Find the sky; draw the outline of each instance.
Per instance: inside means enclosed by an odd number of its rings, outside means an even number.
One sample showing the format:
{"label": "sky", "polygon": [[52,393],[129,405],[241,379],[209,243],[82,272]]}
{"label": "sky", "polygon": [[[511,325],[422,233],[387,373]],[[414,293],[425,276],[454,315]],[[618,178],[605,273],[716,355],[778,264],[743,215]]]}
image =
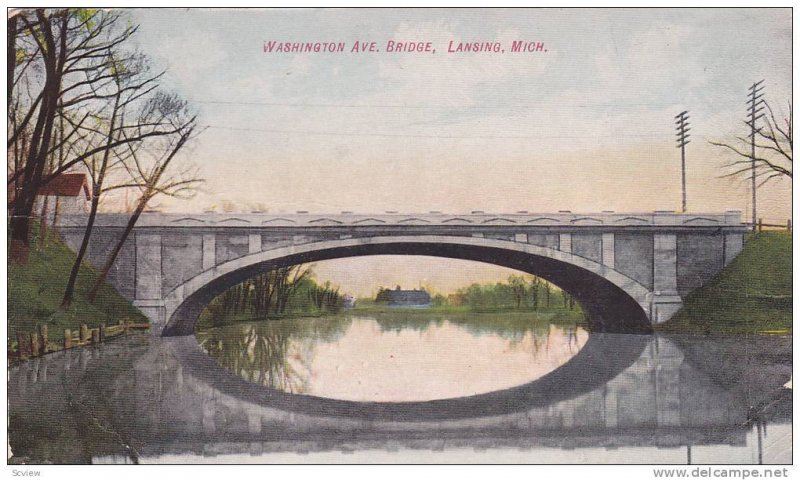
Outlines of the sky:
{"label": "sky", "polygon": [[[166,73],[163,84],[192,102],[205,129],[183,156],[197,166],[207,183],[192,201],[161,199],[154,206],[164,211],[244,210],[376,213],[391,210],[403,212],[494,212],[571,210],[576,212],[673,210],[680,208],[680,153],[675,144],[674,115],[689,109],[692,139],[687,148],[687,209],[697,212],[742,210],[749,220],[749,182],[724,177],[723,165],[735,158],[709,141],[735,142],[735,135],[745,135],[745,102],[748,85],[763,78],[767,100],[779,111],[791,98],[791,11],[787,9],[539,9],[260,10],[146,9],[131,11],[134,22],[140,25],[135,42]],[[461,276],[452,261],[420,262],[411,258],[394,262],[395,283],[415,285],[429,277],[494,279],[507,276],[507,271]],[[759,189],[759,216],[781,224],[791,217],[791,181],[777,180]],[[342,271],[381,270],[376,259],[351,259],[318,264],[317,274],[363,294],[376,283],[356,282]],[[345,52],[265,53],[265,42],[345,42]],[[499,42],[504,52],[448,53],[449,42]],[[430,43],[435,53],[386,52],[387,41]],[[511,53],[512,41],[542,42],[542,52]],[[354,42],[375,42],[378,52],[350,52]],[[437,281],[442,291],[456,287],[454,281]]]}

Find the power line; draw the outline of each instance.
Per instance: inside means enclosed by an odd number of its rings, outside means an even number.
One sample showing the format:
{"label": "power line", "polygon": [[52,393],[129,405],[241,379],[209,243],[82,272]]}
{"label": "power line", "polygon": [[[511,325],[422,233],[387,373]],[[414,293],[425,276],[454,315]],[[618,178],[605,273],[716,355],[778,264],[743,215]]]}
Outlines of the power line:
{"label": "power line", "polygon": [[[239,131],[244,131],[293,135],[343,136],[350,137],[372,137],[395,138],[420,138],[443,139],[520,139],[571,138],[587,138],[587,135],[476,135],[442,135],[420,134],[399,134],[381,133],[347,132],[309,131],[298,131],[275,129],[265,129],[209,125],[205,125],[205,128]],[[642,138],[664,138],[666,134],[618,134],[617,137]]]}
{"label": "power line", "polygon": [[[443,135],[421,134],[382,133],[354,132],[341,132],[298,130],[291,130],[243,127],[237,127],[214,125],[203,125],[204,128],[238,131],[244,131],[293,135],[345,136],[350,137],[357,137],[361,136],[370,137],[404,138],[404,137],[417,138],[450,139],[548,139],[552,138],[579,139],[589,138],[589,134],[583,135]],[[639,134],[626,134],[616,134],[617,137],[638,138],[666,138],[672,135],[663,133]],[[701,139],[718,138],[704,135],[695,135]]]}
{"label": "power line", "polygon": [[[523,105],[519,104],[511,105],[438,105],[434,104],[418,105],[396,104],[342,104],[320,103],[292,103],[276,102],[242,101],[202,100],[192,100],[192,103],[218,105],[245,106],[265,106],[303,108],[307,107],[320,108],[350,108],[354,109],[361,108],[367,109],[371,108],[384,109],[410,109],[414,110],[431,109],[507,109],[511,110],[522,109],[541,109],[541,105]],[[667,107],[674,106],[674,104],[640,103],[623,104],[615,103],[598,103],[594,104],[579,104],[565,105],[561,107],[591,108],[606,107]]]}
{"label": "power line", "polygon": [[[265,106],[294,107],[301,108],[305,107],[326,108],[401,108],[416,109],[439,108],[462,108],[462,107],[426,105],[403,105],[399,104],[393,105],[392,104],[380,105],[341,104],[308,103],[291,103],[239,101],[215,101],[193,100],[192,103],[223,105],[248,106]],[[486,109],[491,107],[482,107]]]}

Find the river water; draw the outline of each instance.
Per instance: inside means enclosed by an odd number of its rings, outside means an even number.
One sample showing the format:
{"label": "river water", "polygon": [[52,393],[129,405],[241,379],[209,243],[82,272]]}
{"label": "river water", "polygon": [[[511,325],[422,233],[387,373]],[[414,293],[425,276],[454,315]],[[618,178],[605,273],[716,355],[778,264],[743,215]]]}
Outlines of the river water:
{"label": "river water", "polygon": [[224,367],[251,381],[287,392],[337,399],[365,402],[398,402],[421,401],[470,396],[518,386],[532,381],[563,365],[579,351],[589,337],[587,331],[575,325],[555,326],[543,319],[533,323],[530,315],[487,315],[431,316],[413,312],[363,317],[293,319],[234,325],[197,334],[201,347]]}
{"label": "river water", "polygon": [[9,369],[9,440],[14,462],[65,463],[481,462],[486,463],[791,463],[791,337],[596,334],[563,318],[519,313],[439,315],[399,312],[235,324],[185,337],[163,338],[133,336],[86,348],[51,354]]}

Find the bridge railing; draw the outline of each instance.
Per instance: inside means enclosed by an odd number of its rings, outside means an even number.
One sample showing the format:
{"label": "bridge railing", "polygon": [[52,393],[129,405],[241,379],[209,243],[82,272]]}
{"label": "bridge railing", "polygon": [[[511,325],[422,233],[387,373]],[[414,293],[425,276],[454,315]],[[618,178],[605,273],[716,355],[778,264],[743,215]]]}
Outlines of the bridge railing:
{"label": "bridge railing", "polygon": [[[308,212],[280,214],[252,213],[211,213],[197,214],[175,213],[145,213],[138,219],[137,228],[160,228],[169,227],[192,228],[283,228],[338,227],[342,228],[391,226],[456,227],[556,227],[594,228],[600,225],[619,227],[652,226],[663,227],[682,227],[688,225],[694,227],[741,227],[741,211],[679,213],[672,211],[634,212],[615,212],[609,211],[580,213],[563,210],[555,213],[518,211],[513,213],[487,213],[479,210],[468,213],[396,213],[357,214],[349,212],[340,214],[328,213],[313,214]],[[130,219],[125,214],[106,213],[96,216],[95,227],[124,227]],[[86,215],[59,216],[58,228],[83,228],[88,220]]]}

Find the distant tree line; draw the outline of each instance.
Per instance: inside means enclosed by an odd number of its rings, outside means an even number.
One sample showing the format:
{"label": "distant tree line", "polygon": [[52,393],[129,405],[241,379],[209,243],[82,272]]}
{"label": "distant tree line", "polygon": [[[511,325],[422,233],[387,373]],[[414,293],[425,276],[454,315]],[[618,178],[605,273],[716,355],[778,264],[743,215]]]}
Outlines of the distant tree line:
{"label": "distant tree line", "polygon": [[343,299],[338,287],[331,286],[330,282],[320,285],[314,280],[312,267],[303,265],[277,268],[255,276],[226,290],[209,303],[205,316],[212,325],[226,324],[238,319],[264,319],[284,316],[290,314],[335,313],[342,309]]}
{"label": "distant tree line", "polygon": [[517,275],[510,275],[506,282],[499,282],[492,284],[482,284],[474,283],[468,287],[460,289],[454,294],[445,297],[440,294],[433,296],[433,306],[469,306],[471,310],[502,309],[518,309],[541,310],[559,308],[572,311],[580,308],[573,296],[550,283],[537,277],[529,277]]}

